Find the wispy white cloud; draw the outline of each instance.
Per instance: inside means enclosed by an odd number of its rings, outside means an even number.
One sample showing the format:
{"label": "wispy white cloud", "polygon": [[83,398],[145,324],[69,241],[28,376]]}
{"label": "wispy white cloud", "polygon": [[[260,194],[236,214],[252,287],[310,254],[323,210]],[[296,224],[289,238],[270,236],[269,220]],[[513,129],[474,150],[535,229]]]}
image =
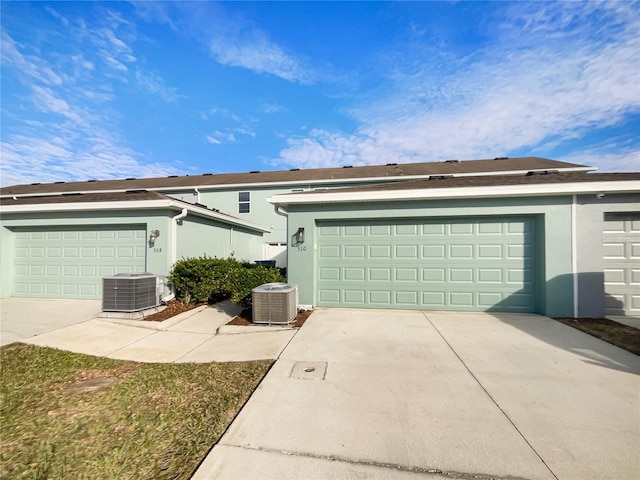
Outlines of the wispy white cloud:
{"label": "wispy white cloud", "polygon": [[207,142],[217,145],[225,143],[233,143],[238,141],[236,134],[237,135],[248,136],[254,138],[256,136],[255,132],[249,129],[241,127],[237,127],[239,128],[228,129],[224,131],[216,131],[210,134],[205,135]]}
{"label": "wispy white cloud", "polygon": [[1,56],[2,64],[12,67],[21,74],[22,78],[27,78],[36,80],[46,85],[62,85],[62,78],[43,60],[35,55],[24,54],[19,51],[19,47],[13,39],[6,33],[2,33],[1,42]]}
{"label": "wispy white cloud", "polygon": [[[208,2],[183,2],[175,5],[174,19],[171,24],[173,28],[195,38],[205,46],[213,60],[223,65],[247,69],[255,73],[271,75],[293,83],[304,84],[312,84],[318,80],[319,74],[304,56],[285,47],[272,40],[267,32],[242,16],[235,16],[226,11],[223,4]],[[156,9],[138,8],[138,12],[143,18],[166,22],[167,9]],[[184,25],[175,25],[179,22]]]}
{"label": "wispy white cloud", "polygon": [[226,32],[211,39],[209,46],[212,57],[218,62],[224,65],[246,68],[255,72],[270,74],[288,81],[299,83],[312,83],[314,74],[308,69],[303,67],[300,62],[293,54],[285,52],[282,48],[267,38],[266,34],[256,29],[234,36],[229,36]]}
{"label": "wispy white cloud", "polygon": [[[159,75],[147,71],[134,55],[135,27],[118,14],[107,11],[97,23],[89,24],[82,18],[66,18],[49,8],[49,13],[59,20],[62,26],[50,31],[39,29],[37,39],[26,46],[15,40],[6,28],[2,35],[2,65],[21,83],[21,90],[16,86],[16,95],[25,98],[23,102],[6,102],[3,106],[3,118],[10,118],[12,122],[4,122],[1,146],[0,181],[3,185],[36,181],[76,180],[85,179],[89,176],[96,178],[114,178],[184,173],[175,164],[165,165],[155,162],[146,155],[136,151],[118,128],[118,116],[111,104],[118,98],[116,84],[129,83],[137,86],[139,90],[159,96],[168,102],[180,98],[175,89],[169,87]],[[55,50],[55,44],[61,38],[70,38],[74,41],[64,43],[64,56]]]}
{"label": "wispy white cloud", "polygon": [[33,94],[34,103],[37,109],[45,113],[55,113],[75,122],[81,123],[82,119],[79,113],[76,111],[63,99],[56,97],[51,89],[34,85],[33,87],[34,96]]}
{"label": "wispy white cloud", "polygon": [[283,112],[287,110],[284,106],[279,105],[275,104],[264,104],[262,107],[262,112],[265,113],[270,114]]}
{"label": "wispy white cloud", "polygon": [[154,73],[144,73],[139,70],[136,73],[136,79],[140,87],[150,93],[160,95],[166,102],[173,102],[181,98],[186,98],[186,96],[178,94],[176,87],[167,87],[162,77]]}
{"label": "wispy white cloud", "polygon": [[[594,6],[583,4],[543,3],[527,4],[523,13],[518,4],[509,11],[496,43],[468,57],[456,58],[450,51],[438,52],[426,47],[419,52],[419,61],[399,53],[387,63],[401,66],[387,73],[392,87],[369,92],[350,111],[360,125],[353,133],[317,128],[304,135],[293,135],[274,163],[305,167],[315,167],[345,164],[370,164],[388,162],[432,161],[450,158],[489,158],[528,148],[544,152],[566,141],[582,137],[592,130],[619,124],[627,115],[640,112],[640,38],[638,34],[638,17],[617,3]],[[616,162],[625,162],[624,156],[609,159],[610,170],[618,168]],[[599,23],[604,17],[610,24],[608,30]],[[599,22],[588,21],[590,15],[597,17]],[[537,17],[529,14],[530,8],[539,13]]]}

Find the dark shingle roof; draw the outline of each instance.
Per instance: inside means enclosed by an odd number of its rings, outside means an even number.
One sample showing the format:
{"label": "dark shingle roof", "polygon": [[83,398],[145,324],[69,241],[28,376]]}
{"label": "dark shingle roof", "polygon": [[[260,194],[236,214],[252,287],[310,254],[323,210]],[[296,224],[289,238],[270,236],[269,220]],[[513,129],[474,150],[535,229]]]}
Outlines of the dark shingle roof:
{"label": "dark shingle roof", "polygon": [[138,179],[109,180],[17,185],[0,189],[0,195],[24,195],[115,190],[121,191],[135,189],[167,190],[194,187],[237,185],[272,184],[296,182],[302,183],[328,180],[345,181],[366,178],[378,178],[383,179],[430,175],[447,175],[517,171],[576,168],[589,169],[582,165],[535,157],[511,158],[503,158],[491,160],[474,160],[412,163],[402,164],[390,163],[386,165],[322,168],[318,169],[297,169],[274,171],[242,173],[209,174],[186,176]]}
{"label": "dark shingle roof", "polygon": [[71,194],[59,194],[38,196],[22,197],[17,197],[15,200],[11,197],[0,198],[0,205],[5,206],[28,205],[65,204],[103,202],[116,202],[123,201],[127,202],[157,200],[175,200],[170,197],[158,192],[140,191],[129,191],[127,192],[103,193]]}
{"label": "dark shingle roof", "polygon": [[[42,206],[63,204],[68,205],[90,203],[135,202],[140,202],[158,200],[164,200],[169,201],[181,208],[187,207],[192,209],[196,207],[195,213],[214,215],[219,219],[231,223],[235,223],[242,222],[245,226],[247,222],[213,208],[209,208],[205,205],[195,204],[176,199],[158,192],[139,190],[120,192],[73,194],[57,194],[37,196],[21,197],[8,197],[0,198],[0,208],[19,206],[40,205]],[[259,230],[268,231],[268,228],[253,224]],[[148,208],[148,205],[140,204],[141,209]],[[104,208],[109,210],[109,205]]]}

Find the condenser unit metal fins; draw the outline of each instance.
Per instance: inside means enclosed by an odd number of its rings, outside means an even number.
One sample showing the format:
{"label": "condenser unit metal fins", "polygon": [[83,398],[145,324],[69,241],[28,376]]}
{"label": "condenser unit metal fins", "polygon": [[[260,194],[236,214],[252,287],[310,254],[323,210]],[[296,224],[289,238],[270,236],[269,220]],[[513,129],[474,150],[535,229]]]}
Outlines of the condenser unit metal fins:
{"label": "condenser unit metal fins", "polygon": [[254,323],[259,324],[268,324],[287,325],[294,321],[297,314],[297,286],[284,283],[267,283],[259,286],[252,290],[252,318]]}
{"label": "condenser unit metal fins", "polygon": [[135,274],[128,273],[107,277],[103,277],[103,293],[102,310],[116,312],[133,312],[155,307],[160,305],[159,284],[159,280],[158,276],[150,273],[139,273]]}

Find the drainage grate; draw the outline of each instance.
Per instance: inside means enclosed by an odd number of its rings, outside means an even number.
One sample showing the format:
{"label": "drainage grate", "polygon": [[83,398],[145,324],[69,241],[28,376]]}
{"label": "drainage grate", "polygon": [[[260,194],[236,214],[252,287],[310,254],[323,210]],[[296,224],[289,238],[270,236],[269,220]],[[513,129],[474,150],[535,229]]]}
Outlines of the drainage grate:
{"label": "drainage grate", "polygon": [[290,374],[290,378],[316,380],[324,380],[326,375],[327,363],[325,362],[312,362],[300,361],[295,363]]}

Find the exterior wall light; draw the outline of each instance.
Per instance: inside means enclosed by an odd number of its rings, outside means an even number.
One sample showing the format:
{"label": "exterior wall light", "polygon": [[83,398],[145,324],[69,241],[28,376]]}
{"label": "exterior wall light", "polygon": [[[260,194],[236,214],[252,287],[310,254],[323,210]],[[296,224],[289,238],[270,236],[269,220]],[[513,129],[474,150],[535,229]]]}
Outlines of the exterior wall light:
{"label": "exterior wall light", "polygon": [[160,234],[159,230],[155,229],[157,230],[151,230],[149,239],[149,243],[152,245],[154,244],[156,240],[160,235]]}
{"label": "exterior wall light", "polygon": [[299,227],[294,236],[296,241],[296,243],[297,245],[305,243],[304,242],[304,234],[305,230],[303,227]]}

